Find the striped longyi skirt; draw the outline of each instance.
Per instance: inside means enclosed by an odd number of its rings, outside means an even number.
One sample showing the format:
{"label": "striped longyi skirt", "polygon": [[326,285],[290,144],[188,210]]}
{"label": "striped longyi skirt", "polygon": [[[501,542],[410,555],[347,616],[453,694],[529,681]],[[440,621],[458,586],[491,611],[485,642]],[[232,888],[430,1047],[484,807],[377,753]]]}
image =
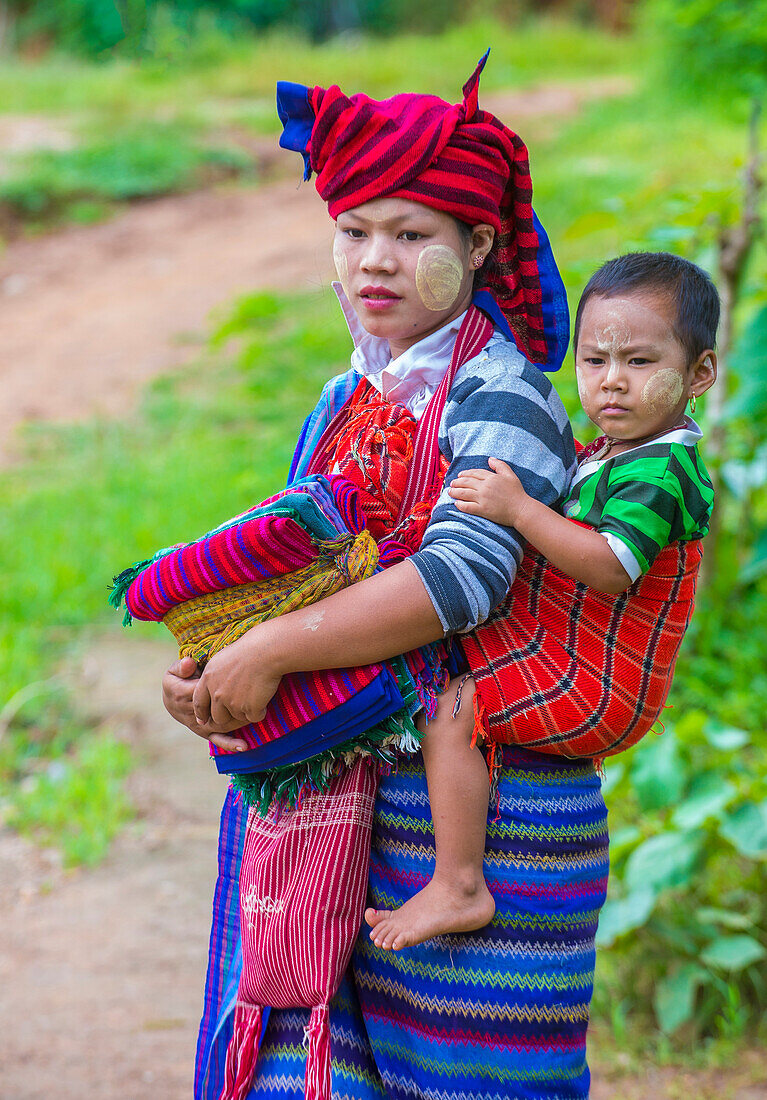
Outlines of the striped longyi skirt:
{"label": "striped longyi skirt", "polygon": [[[590,1088],[585,1043],[594,969],[594,935],[606,891],[608,868],[607,816],[598,778],[590,761],[574,761],[505,746],[497,802],[489,812],[485,874],[498,909],[490,926],[475,933],[440,937],[399,953],[375,949],[363,927],[348,975],[332,1004],[333,1100],[586,1100]],[[377,908],[394,908],[427,883],[433,867],[434,839],[422,760],[417,755],[382,782],[375,811],[369,902]],[[215,928],[217,917],[231,921],[232,905],[220,880],[214,917],[213,951],[198,1057],[196,1100],[217,1100],[222,1082],[223,1058],[231,1027],[226,1011],[238,975],[223,983],[221,961],[213,956],[227,947]],[[307,1010],[271,1012],[259,1060],[252,1097],[297,1100],[303,1098]]]}

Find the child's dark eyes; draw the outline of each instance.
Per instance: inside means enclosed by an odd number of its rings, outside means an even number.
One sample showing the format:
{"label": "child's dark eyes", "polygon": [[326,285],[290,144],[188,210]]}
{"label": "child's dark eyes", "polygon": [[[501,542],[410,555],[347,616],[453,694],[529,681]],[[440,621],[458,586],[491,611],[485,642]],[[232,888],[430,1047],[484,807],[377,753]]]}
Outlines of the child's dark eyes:
{"label": "child's dark eyes", "polygon": [[404,231],[401,233],[401,237],[406,240],[412,242],[422,239],[423,234],[416,231]]}
{"label": "child's dark eyes", "polygon": [[639,366],[644,366],[650,364],[651,360],[641,357],[632,357],[629,361],[630,365]]}
{"label": "child's dark eyes", "polygon": [[365,234],[363,230],[357,227],[348,227],[343,229],[342,228],[342,232],[353,239],[361,239],[365,237]]}

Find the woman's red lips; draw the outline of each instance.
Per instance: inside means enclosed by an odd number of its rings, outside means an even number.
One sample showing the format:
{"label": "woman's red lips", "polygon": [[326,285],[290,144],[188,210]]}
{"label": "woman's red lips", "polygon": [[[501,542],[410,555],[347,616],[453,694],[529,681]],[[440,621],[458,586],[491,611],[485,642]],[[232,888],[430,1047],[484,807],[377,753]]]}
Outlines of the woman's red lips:
{"label": "woman's red lips", "polygon": [[371,298],[385,298],[390,299],[400,297],[385,287],[375,286],[364,286],[359,292],[360,297]]}

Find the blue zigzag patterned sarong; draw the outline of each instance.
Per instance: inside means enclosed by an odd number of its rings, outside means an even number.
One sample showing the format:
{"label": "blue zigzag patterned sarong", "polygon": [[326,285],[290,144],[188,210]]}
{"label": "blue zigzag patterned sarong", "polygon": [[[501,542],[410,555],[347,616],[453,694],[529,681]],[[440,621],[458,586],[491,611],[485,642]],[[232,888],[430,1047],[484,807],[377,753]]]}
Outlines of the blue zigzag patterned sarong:
{"label": "blue zigzag patterned sarong", "polygon": [[[398,953],[376,950],[363,927],[348,974],[331,1007],[333,1100],[586,1100],[590,1088],[585,1043],[594,967],[594,938],[608,875],[607,815],[597,775],[589,761],[573,761],[505,746],[497,802],[489,812],[485,875],[498,909],[491,925],[477,933],[441,937]],[[370,904],[379,908],[398,907],[430,879],[434,860],[433,830],[421,757],[413,757],[382,782],[377,801],[370,880]],[[219,886],[216,893],[210,967],[198,1055],[195,1100],[217,1100],[223,1079],[223,1060],[231,1029],[231,1008],[239,975],[236,876],[244,818],[229,797],[222,821]],[[271,1012],[251,1097],[294,1100],[303,1098],[306,1010]]]}

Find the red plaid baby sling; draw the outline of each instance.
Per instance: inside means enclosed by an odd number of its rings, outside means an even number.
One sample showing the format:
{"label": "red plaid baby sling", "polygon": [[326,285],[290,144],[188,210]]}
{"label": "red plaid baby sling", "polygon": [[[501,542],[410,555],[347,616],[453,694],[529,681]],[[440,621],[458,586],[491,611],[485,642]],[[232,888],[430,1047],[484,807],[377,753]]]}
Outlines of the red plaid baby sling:
{"label": "red plaid baby sling", "polygon": [[[308,1100],[331,1100],[329,1005],[348,963],[363,915],[377,775],[371,761],[361,760],[335,776],[328,791],[311,794],[292,809],[282,811],[275,803],[265,819],[251,809],[248,819],[240,880],[240,911],[243,966],[221,1100],[245,1100],[255,1075],[264,1007],[310,1007],[305,1094]],[[493,324],[472,306],[459,332],[449,369],[418,423],[401,407],[394,408],[363,382],[318,441],[309,471],[317,473],[329,467],[357,485],[369,525],[386,544],[392,557],[397,546],[405,558],[419,545],[444,474],[444,464],[436,441],[445,400],[458,368],[479,353],[493,332]]]}
{"label": "red plaid baby sling", "polygon": [[681,642],[693,611],[695,588],[702,553],[701,540],[673,543],[662,550],[649,570],[619,596],[603,593],[571,579],[530,548],[524,556],[510,592],[485,623],[463,639],[463,647],[476,682],[475,711],[478,726],[490,743],[514,743],[537,751],[575,757],[604,757],[630,748],[652,728],[665,704]]}

